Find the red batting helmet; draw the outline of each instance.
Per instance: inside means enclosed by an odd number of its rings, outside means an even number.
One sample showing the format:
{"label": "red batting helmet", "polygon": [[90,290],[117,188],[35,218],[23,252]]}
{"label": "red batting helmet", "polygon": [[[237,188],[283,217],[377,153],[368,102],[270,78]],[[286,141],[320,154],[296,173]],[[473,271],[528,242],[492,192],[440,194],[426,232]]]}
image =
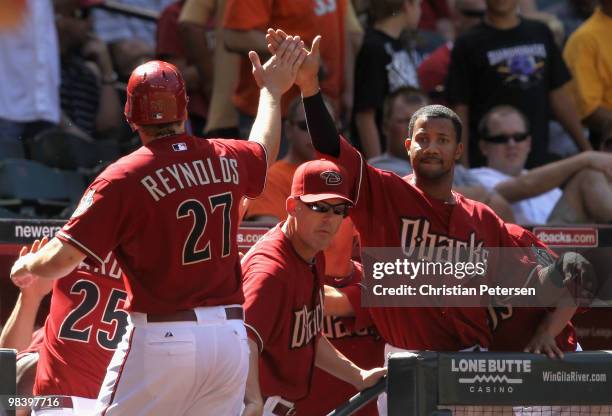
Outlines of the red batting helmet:
{"label": "red batting helmet", "polygon": [[176,122],[187,118],[187,100],[185,83],[178,69],[172,64],[162,61],[150,61],[138,66],[132,73],[127,84],[127,99],[124,113],[129,124],[146,125]]}

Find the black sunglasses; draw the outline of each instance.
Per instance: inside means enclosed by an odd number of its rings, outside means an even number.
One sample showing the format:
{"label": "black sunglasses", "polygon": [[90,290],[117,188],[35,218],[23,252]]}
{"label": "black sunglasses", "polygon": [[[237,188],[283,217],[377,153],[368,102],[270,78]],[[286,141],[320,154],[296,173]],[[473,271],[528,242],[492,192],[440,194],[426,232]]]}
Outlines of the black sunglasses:
{"label": "black sunglasses", "polygon": [[307,124],[306,120],[302,120],[300,121],[291,121],[290,123],[296,126],[301,130],[304,131],[308,131]]}
{"label": "black sunglasses", "polygon": [[340,215],[344,218],[348,216],[349,209],[351,204],[346,203],[342,203],[334,205],[323,202],[303,203],[311,210],[315,212],[322,213],[326,213],[331,209],[335,215]]}
{"label": "black sunglasses", "polygon": [[504,143],[508,143],[512,138],[516,142],[521,142],[525,140],[529,137],[529,133],[515,133],[513,134],[502,134],[491,136],[485,137],[485,141],[493,143],[503,144]]}

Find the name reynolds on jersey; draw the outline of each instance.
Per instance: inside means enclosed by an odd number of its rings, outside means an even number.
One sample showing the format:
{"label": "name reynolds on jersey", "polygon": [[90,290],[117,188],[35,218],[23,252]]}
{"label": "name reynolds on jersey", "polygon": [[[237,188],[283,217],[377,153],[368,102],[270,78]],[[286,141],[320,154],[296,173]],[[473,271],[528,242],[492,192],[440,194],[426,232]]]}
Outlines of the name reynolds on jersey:
{"label": "name reynolds on jersey", "polygon": [[177,163],[156,170],[154,175],[147,175],[140,181],[152,197],[156,202],[179,189],[181,190],[195,186],[202,186],[219,183],[228,183],[239,184],[238,162],[237,159],[220,156],[217,158],[207,158],[203,160],[194,160],[189,162]]}

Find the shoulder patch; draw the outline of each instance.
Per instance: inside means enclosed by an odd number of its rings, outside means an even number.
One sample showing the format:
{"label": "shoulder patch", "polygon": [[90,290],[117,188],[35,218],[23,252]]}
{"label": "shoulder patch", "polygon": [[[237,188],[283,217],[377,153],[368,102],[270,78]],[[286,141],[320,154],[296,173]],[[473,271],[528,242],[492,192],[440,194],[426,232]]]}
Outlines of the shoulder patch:
{"label": "shoulder patch", "polygon": [[87,192],[82,198],[78,206],[72,215],[71,218],[77,217],[83,214],[93,203],[94,199],[95,189],[91,189],[87,191]]}

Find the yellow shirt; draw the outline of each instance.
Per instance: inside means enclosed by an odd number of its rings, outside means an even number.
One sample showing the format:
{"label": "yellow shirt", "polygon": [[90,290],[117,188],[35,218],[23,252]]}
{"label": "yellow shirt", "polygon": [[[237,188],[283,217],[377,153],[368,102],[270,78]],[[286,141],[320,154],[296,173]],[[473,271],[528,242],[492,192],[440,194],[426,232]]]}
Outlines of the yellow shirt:
{"label": "yellow shirt", "polygon": [[600,106],[612,111],[612,18],[604,14],[601,10],[597,9],[592,16],[571,35],[566,45],[563,56],[573,76],[572,87],[580,117],[584,118],[588,116]]}

